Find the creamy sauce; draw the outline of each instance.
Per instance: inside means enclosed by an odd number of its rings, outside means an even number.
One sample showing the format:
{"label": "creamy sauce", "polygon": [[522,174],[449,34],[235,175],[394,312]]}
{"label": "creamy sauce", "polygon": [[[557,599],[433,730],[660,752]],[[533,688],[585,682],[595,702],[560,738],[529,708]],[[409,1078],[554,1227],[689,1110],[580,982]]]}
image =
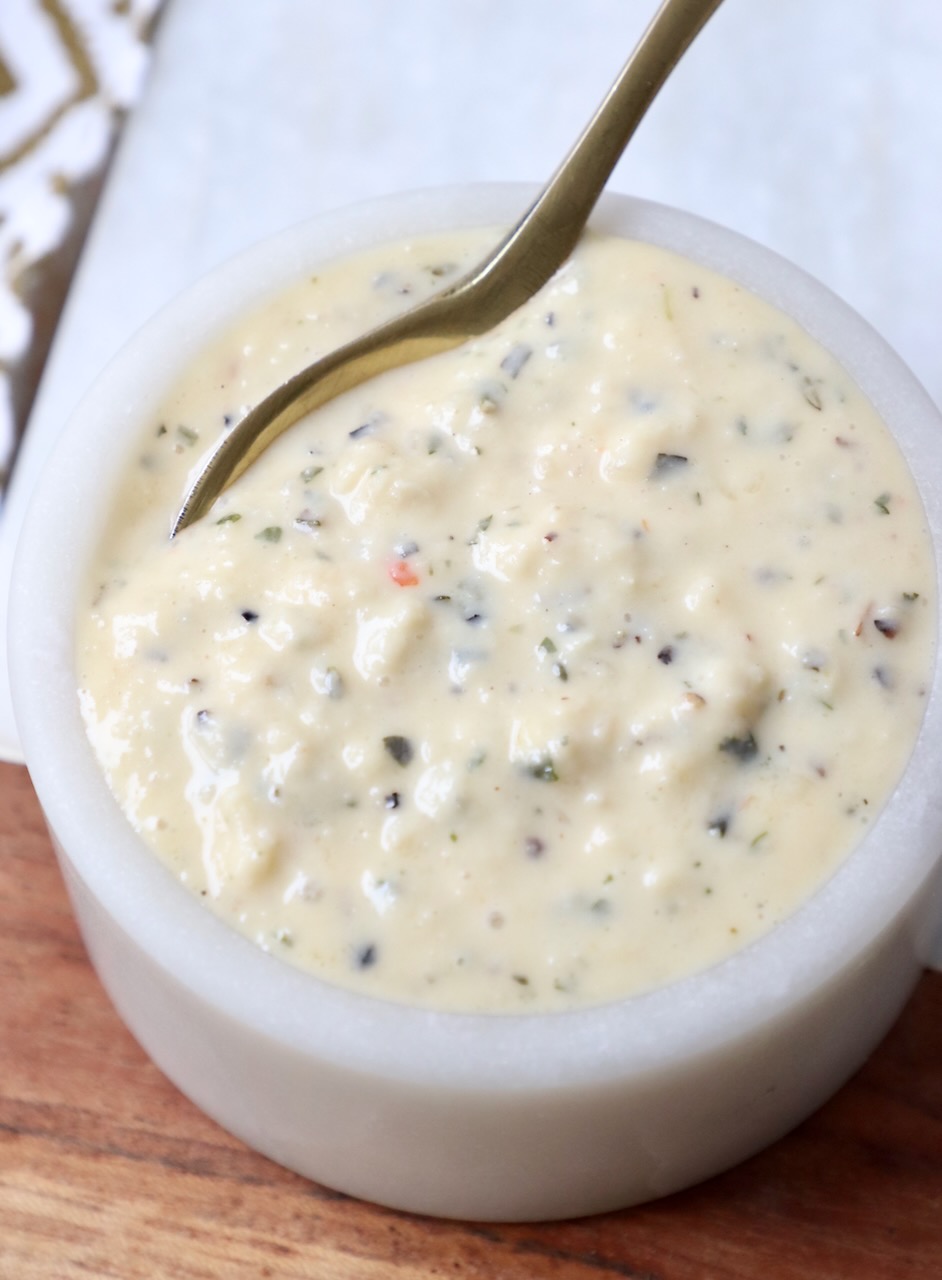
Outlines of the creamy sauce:
{"label": "creamy sauce", "polygon": [[203,354],[147,429],[129,491],[103,542],[79,625],[78,680],[84,720],[111,787],[135,828],[193,891],[261,946],[334,982],[393,999],[455,1010],[561,1010],[640,992],[712,964],[766,931],[808,897],[867,830],[904,767],[922,717],[934,634],[932,551],[915,486],[885,428],[840,367],[788,319],[735,285],[664,250],[592,236],[538,298],[485,337],[435,360],[389,374],[332,404],[284,436],[198,523],[169,544],[166,533],[189,471],[227,423],[298,366],[438,287],[494,240],[480,232],[373,250],[300,283]]}

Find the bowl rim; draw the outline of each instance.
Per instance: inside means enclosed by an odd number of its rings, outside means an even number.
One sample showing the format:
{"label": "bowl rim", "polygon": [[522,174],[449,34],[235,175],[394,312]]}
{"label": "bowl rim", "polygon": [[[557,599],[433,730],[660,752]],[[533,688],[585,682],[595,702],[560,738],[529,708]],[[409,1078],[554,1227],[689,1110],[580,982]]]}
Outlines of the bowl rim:
{"label": "bowl rim", "polygon": [[[342,990],[265,953],[203,907],[137,838],[103,780],[81,723],[73,669],[72,626],[81,568],[100,535],[108,503],[87,501],[88,486],[112,485],[134,446],[133,428],[203,342],[304,271],[365,246],[450,228],[507,225],[524,209],[535,189],[521,184],[477,184],[404,193],[332,211],[272,237],[220,266],[164,308],[116,356],[77,408],[36,485],[17,548],[10,601],[10,662],[14,707],[27,765],[60,855],[94,899],[166,976],[235,1022],[293,1052],[355,1071],[431,1086],[502,1092],[600,1084],[670,1069],[728,1046],[818,996],[912,908],[936,867],[942,848],[942,801],[934,796],[938,743],[942,741],[942,664],[937,644],[924,720],[904,776],[860,845],[809,900],[767,934],[713,967],[651,992],[599,1006],[554,1014],[464,1014],[424,1010]],[[915,377],[870,326],[827,288],[767,248],[692,214],[625,195],[605,194],[590,225],[667,247],[733,279],[789,314],[836,357],[893,428],[923,501],[935,551],[937,640],[942,592],[942,416]]]}

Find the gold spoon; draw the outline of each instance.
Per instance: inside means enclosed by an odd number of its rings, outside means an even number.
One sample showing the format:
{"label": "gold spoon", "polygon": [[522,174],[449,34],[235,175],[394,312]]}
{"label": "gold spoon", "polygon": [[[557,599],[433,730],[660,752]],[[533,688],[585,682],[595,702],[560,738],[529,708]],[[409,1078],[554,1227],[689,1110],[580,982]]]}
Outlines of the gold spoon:
{"label": "gold spoon", "polygon": [[555,174],[518,223],[484,261],[454,284],[425,302],[321,358],[280,385],[242,418],[212,451],[185,497],[171,530],[171,538],[205,514],[222,491],[247,469],[281,433],[314,409],[384,371],[443,352],[493,328],[537,292],[572,252],[613,168],[664,81],[722,0],[664,0],[609,92]]}

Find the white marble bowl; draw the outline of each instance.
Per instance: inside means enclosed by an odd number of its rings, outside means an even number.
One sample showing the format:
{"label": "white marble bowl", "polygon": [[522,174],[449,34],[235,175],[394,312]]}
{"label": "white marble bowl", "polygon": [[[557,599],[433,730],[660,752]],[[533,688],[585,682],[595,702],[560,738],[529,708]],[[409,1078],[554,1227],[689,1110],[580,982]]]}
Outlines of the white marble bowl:
{"label": "white marble bowl", "polygon": [[[942,668],[936,659],[925,721],[905,776],[857,851],[806,905],[766,937],[720,965],[651,994],[580,1012],[525,1016],[468,1016],[419,1011],[336,990],[262,952],[204,909],[154,857],[131,830],[103,781],[80,720],[72,661],[77,590],[102,529],[106,508],[144,423],[180,370],[232,316],[326,259],[366,244],[445,227],[509,223],[532,193],[517,187],[478,187],[407,195],[323,217],[250,251],[196,286],[152,321],[115,360],[75,415],[39,484],[21,538],[13,585],[10,651],[15,710],[24,750],[93,963],[122,1017],[158,1065],[197,1105],[255,1148],[294,1170],[354,1195],[422,1213],[491,1220],[540,1219],[597,1212],[663,1195],[740,1161],[788,1130],[838,1088],[884,1035],[938,944],[942,911],[942,760]],[[793,316],[849,369],[895,433],[915,475],[942,559],[942,421],[926,394],[882,340],[828,291],[768,251],[687,214],[611,195],[599,208],[596,225],[668,246],[734,278]]]}

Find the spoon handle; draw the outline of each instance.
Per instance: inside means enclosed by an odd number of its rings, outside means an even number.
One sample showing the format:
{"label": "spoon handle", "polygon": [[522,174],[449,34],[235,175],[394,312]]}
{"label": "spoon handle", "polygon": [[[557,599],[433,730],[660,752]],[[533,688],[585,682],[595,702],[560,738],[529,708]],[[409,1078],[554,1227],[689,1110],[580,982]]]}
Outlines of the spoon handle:
{"label": "spoon handle", "polygon": [[691,43],[722,0],[664,0],[599,107],[536,200],[489,258],[452,290],[452,294],[473,291],[481,327],[474,332],[486,332],[540,289],[571,253],[607,181],[654,98]]}
{"label": "spoon handle", "polygon": [[664,0],[611,89],[557,171],[521,219],[487,258],[450,288],[315,362],[286,381],[246,414],[218,444],[193,482],[171,528],[171,538],[206,512],[221,492],[253,463],[277,437],[306,414],[381,372],[442,352],[491,329],[536,293],[570,255],[614,166],[662,84],[721,0]]}

